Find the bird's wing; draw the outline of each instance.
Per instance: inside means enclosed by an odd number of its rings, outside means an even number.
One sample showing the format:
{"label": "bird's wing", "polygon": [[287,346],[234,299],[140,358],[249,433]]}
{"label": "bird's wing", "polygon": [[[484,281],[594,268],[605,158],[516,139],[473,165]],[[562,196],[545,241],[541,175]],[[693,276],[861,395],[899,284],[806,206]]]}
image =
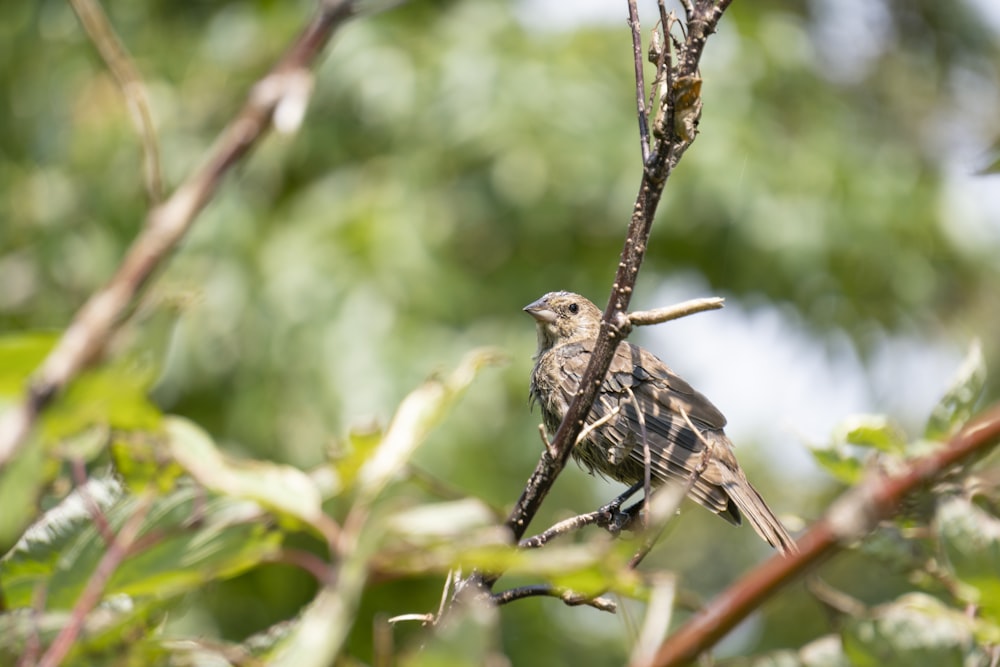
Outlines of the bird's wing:
{"label": "bird's wing", "polygon": [[[623,342],[617,350],[595,408],[595,413],[602,412],[598,404],[609,411],[617,404],[620,410],[618,418],[610,420],[605,434],[611,445],[617,443],[637,465],[645,466],[644,445],[648,447],[653,478],[686,482],[699,467],[703,467],[689,492],[696,501],[733,522],[739,524],[739,515],[721,487],[722,481],[717,464],[702,466],[702,454],[707,441],[713,448],[711,459],[730,460],[735,467],[731,445],[722,430],[726,423],[725,417],[705,396],[695,390],[654,355],[639,347]],[[695,432],[681,414],[682,409],[699,433]]]}
{"label": "bird's wing", "polygon": [[678,376],[664,363],[649,351],[624,341],[618,348],[608,373],[608,383],[613,385],[630,386],[634,392],[640,392],[650,399],[650,407],[660,406],[680,416],[680,409],[684,410],[692,421],[701,428],[712,429],[722,429],[726,424],[726,418],[704,395],[694,389],[684,380]]}

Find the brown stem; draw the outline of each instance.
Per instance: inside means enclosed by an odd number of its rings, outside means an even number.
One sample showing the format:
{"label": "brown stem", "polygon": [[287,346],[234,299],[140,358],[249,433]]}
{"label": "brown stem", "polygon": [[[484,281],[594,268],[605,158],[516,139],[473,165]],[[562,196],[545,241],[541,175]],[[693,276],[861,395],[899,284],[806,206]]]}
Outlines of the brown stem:
{"label": "brown stem", "polygon": [[637,113],[642,160],[644,167],[649,159],[650,149],[650,139],[647,110],[645,106],[645,89],[643,68],[644,64],[642,52],[641,30],[637,7],[636,0],[628,0],[628,9],[629,15],[628,22],[631,32],[635,73]]}
{"label": "brown stem", "polygon": [[154,272],[183,238],[197,216],[215,194],[223,178],[234,165],[245,156],[269,128],[276,108],[289,97],[302,95],[302,75],[316,61],[335,30],[354,13],[356,0],[326,0],[279,62],[253,88],[243,108],[223,131],[201,167],[195,170],[167,200],[149,212],[145,224],[108,284],[89,298],[76,314],[71,324],[34,376],[21,403],[8,409],[0,420],[0,469],[10,460],[27,439],[40,413],[84,368],[101,354],[130,304]]}
{"label": "brown stem", "polygon": [[158,142],[146,89],[138,70],[127,49],[118,36],[98,0],[69,0],[81,23],[120,88],[130,112],[143,149],[143,166],[147,195],[152,204],[157,204],[163,199],[163,186]]}
{"label": "brown stem", "polygon": [[73,608],[68,622],[60,631],[49,648],[38,663],[38,667],[57,667],[65,658],[83,627],[87,615],[98,603],[108,582],[128,554],[136,539],[153,499],[152,495],[146,495],[140,501],[102,557]]}
{"label": "brown stem", "polygon": [[942,450],[913,462],[899,475],[876,474],[844,493],[798,542],[799,552],[788,556],[776,555],[755,568],[704,607],[663,643],[653,658],[641,664],[645,667],[673,667],[692,663],[699,654],[711,647],[784,585],[803,574],[815,565],[873,530],[880,521],[893,515],[904,496],[922,486],[963,460],[990,447],[1000,441],[1000,405],[997,405],[962,429]]}

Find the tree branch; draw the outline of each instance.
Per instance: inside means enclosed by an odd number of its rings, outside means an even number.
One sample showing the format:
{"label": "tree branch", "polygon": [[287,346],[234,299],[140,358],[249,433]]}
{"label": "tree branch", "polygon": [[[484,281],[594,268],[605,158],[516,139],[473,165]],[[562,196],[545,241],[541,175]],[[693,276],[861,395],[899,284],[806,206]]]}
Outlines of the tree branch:
{"label": "tree branch", "polygon": [[975,454],[983,452],[1000,441],[1000,403],[962,429],[942,450],[912,462],[900,475],[875,474],[843,494],[833,503],[823,518],[814,524],[798,542],[800,552],[785,556],[775,555],[751,571],[704,607],[662,644],[655,656],[647,662],[635,663],[644,667],[672,667],[689,664],[723,637],[734,627],[783,586],[804,573],[819,562],[863,537],[876,528],[879,522],[893,515],[904,497],[942,474],[953,466]]}
{"label": "tree branch", "polygon": [[635,72],[637,113],[642,161],[643,165],[648,162],[650,151],[650,139],[648,119],[648,112],[645,106],[645,87],[644,83],[641,32],[636,0],[628,0],[628,10],[629,14],[628,23],[631,31]]}
{"label": "tree branch", "polygon": [[186,233],[200,212],[217,192],[222,179],[249,151],[266,132],[280,107],[302,109],[309,89],[302,84],[311,76],[308,72],[337,28],[355,12],[356,0],[326,0],[285,54],[266,76],[253,87],[243,108],[224,130],[204,161],[168,199],[150,211],[143,227],[108,284],[89,298],[76,314],[71,324],[34,376],[22,401],[0,416],[0,469],[10,460],[27,439],[40,413],[83,369],[100,355],[133,299]]}
{"label": "tree branch", "polygon": [[143,149],[143,168],[147,193],[151,204],[157,204],[163,199],[163,187],[159,148],[146,89],[138,70],[127,49],[119,38],[98,0],[69,0],[81,23],[121,90],[129,110]]}
{"label": "tree branch", "polygon": [[[686,148],[694,139],[693,134],[684,137],[676,131],[676,123],[671,123],[657,140],[656,146],[645,163],[608,303],[603,313],[600,329],[589,363],[580,382],[579,388],[551,442],[551,448],[544,451],[506,523],[516,541],[521,539],[559,474],[565,466],[620,341],[627,335],[630,324],[627,314],[636,279],[646,251],[652,225],[665,183]],[[689,31],[678,61],[680,74],[697,70],[705,40],[715,27],[729,1],[725,0],[709,12],[699,5],[696,11],[687,13],[689,25],[697,17],[699,29],[694,35]],[[476,573],[467,583],[489,590],[499,577],[498,573]],[[690,97],[693,90],[694,100],[687,99],[688,106],[698,103],[696,111],[700,113],[700,87],[690,87],[680,91]],[[641,86],[642,50],[633,48],[637,85]],[[661,26],[665,48],[670,46],[669,23]],[[638,19],[629,22],[634,34],[639,33]],[[665,90],[671,97],[679,93],[674,86]]]}
{"label": "tree branch", "polygon": [[600,610],[615,613],[618,605],[612,600],[600,596],[590,597],[562,588],[544,584],[519,587],[495,594],[490,598],[497,606],[528,597],[541,596],[560,598],[567,606],[577,606],[584,605],[593,607]]}
{"label": "tree branch", "polygon": [[87,615],[98,603],[108,582],[124,560],[135,543],[144,520],[153,501],[153,496],[147,493],[140,501],[102,557],[73,608],[69,620],[62,628],[46,652],[38,663],[38,667],[55,667],[61,663],[68,653],[84,625]]}

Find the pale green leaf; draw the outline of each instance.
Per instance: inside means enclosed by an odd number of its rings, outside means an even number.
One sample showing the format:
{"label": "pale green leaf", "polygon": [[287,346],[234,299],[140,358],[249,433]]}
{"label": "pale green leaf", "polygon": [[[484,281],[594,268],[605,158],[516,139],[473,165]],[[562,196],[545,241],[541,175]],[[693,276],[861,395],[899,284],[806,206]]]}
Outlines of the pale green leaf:
{"label": "pale green leaf", "polygon": [[0,336],[0,408],[6,402],[21,395],[25,388],[27,380],[42,362],[59,339],[60,332],[31,332]]}
{"label": "pale green leaf", "polygon": [[951,608],[931,596],[920,593],[911,593],[898,598],[895,602],[877,608],[870,617],[849,619],[842,633],[845,652],[854,667],[910,667],[914,665],[962,665],[965,660],[978,654],[973,635],[974,621],[962,612]]}
{"label": "pale green leaf", "polygon": [[988,514],[964,498],[949,498],[939,505],[935,520],[939,536],[949,563],[959,581],[964,584],[961,592],[971,602],[981,606],[983,615],[1000,625],[1000,520]]}
{"label": "pale green leaf", "polygon": [[322,517],[321,496],[312,479],[304,472],[290,466],[260,461],[242,461],[231,459],[220,452],[208,434],[190,421],[177,417],[168,417],[165,423],[171,453],[176,461],[200,483],[209,489],[235,498],[253,500],[268,508],[297,518],[315,526]]}
{"label": "pale green leaf", "polygon": [[48,457],[36,438],[32,438],[25,447],[21,448],[9,462],[0,469],[0,509],[0,549],[0,553],[4,553],[17,542],[24,530],[37,515],[37,505],[43,489],[59,473],[59,462]]}
{"label": "pale green leaf", "polygon": [[448,614],[442,622],[435,625],[429,635],[419,648],[402,657],[399,664],[409,667],[479,667],[483,665],[502,664],[505,658],[498,643],[500,612],[497,607],[480,598],[471,594],[464,595],[453,613]]}
{"label": "pale green leaf", "polygon": [[952,380],[948,390],[932,411],[925,428],[925,438],[932,440],[945,440],[956,433],[972,415],[985,385],[987,371],[980,342],[974,339],[967,354]]}
{"label": "pale green leaf", "polygon": [[875,449],[888,453],[900,453],[904,450],[906,443],[906,436],[899,427],[886,417],[879,415],[856,415],[846,420],[838,426],[838,431],[845,443],[862,447]]}
{"label": "pale green leaf", "polygon": [[864,472],[863,464],[858,459],[847,454],[843,448],[837,447],[812,447],[810,452],[818,464],[832,476],[839,481],[849,486],[856,484],[861,480]]}
{"label": "pale green leaf", "polygon": [[458,367],[446,378],[429,380],[408,395],[398,408],[384,436],[372,455],[358,473],[359,502],[371,502],[403,468],[417,448],[444,416],[449,408],[473,380],[480,369],[487,365],[497,363],[501,357],[493,350],[479,349],[468,353]]}
{"label": "pale green leaf", "polygon": [[[156,499],[147,514],[140,536],[154,536],[145,546],[122,562],[105,588],[105,596],[118,595],[167,597],[196,589],[216,579],[234,576],[273,556],[281,544],[281,534],[261,522],[258,505],[224,498],[205,499],[203,489],[181,488],[174,492]],[[106,551],[107,545],[91,520],[73,521],[52,536],[50,545],[46,546],[44,535],[9,554],[0,564],[0,575],[8,605],[12,608],[30,606],[36,586],[46,585],[46,609],[67,609],[74,604]],[[139,501],[136,497],[126,496],[112,501],[105,514],[112,531],[117,531],[135,510]]]}
{"label": "pale green leaf", "polygon": [[47,442],[56,441],[76,434],[94,426],[109,426],[114,429],[151,431],[158,428],[162,414],[146,396],[154,377],[131,364],[123,362],[88,370],[76,379],[46,410],[41,419],[42,437]]}

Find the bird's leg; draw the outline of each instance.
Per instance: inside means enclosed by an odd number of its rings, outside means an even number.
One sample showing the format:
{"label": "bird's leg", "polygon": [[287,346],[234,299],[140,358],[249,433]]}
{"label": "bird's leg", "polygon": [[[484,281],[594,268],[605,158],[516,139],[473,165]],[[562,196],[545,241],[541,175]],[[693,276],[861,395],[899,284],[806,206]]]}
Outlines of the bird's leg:
{"label": "bird's leg", "polygon": [[[620,510],[622,504],[635,494],[638,491],[643,488],[643,482],[641,481],[630,487],[624,492],[598,510],[598,514],[603,518],[597,523],[614,534],[619,533],[633,518],[631,512],[635,505],[624,513]],[[642,505],[642,503],[637,503],[637,505]]]}

